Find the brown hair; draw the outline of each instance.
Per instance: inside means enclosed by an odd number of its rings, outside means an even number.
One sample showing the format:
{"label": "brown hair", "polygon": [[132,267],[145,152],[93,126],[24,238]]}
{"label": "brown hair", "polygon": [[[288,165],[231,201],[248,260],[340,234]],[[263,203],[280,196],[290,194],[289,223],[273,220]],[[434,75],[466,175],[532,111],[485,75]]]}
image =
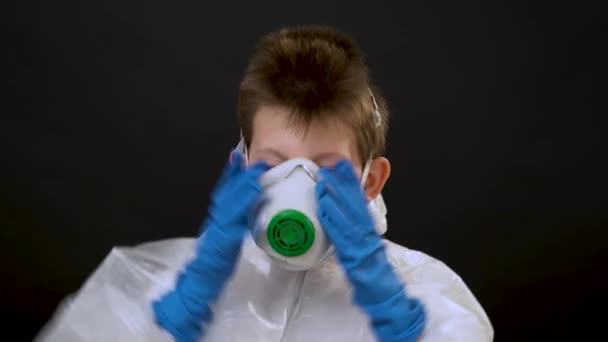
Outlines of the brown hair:
{"label": "brown hair", "polygon": [[[238,121],[247,145],[251,142],[253,117],[261,106],[272,105],[284,107],[291,111],[290,123],[308,126],[312,120],[319,119],[323,120],[336,119],[349,125],[356,135],[358,151],[363,160],[380,156],[384,153],[388,118],[386,103],[377,87],[370,82],[363,54],[350,37],[331,28],[320,26],[303,26],[291,28],[286,28],[264,35],[258,42],[240,85],[238,104]],[[377,128],[373,113],[374,109],[370,89],[378,105],[381,117],[381,125]]]}

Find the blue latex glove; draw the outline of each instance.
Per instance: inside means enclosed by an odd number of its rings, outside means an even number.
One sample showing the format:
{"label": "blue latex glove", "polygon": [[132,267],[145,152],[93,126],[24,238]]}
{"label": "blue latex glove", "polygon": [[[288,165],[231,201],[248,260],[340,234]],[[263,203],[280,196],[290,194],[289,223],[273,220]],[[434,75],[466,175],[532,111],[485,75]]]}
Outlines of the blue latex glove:
{"label": "blue latex glove", "polygon": [[261,189],[256,179],[269,167],[264,164],[258,164],[246,169],[242,155],[235,151],[222,176],[211,197],[211,203],[207,217],[203,224],[204,231],[197,244],[196,257],[179,276],[175,288],[153,304],[153,308],[158,324],[172,335],[179,342],[197,341],[204,332],[204,325],[212,320],[211,305],[217,300],[227,280],[233,273],[245,234],[248,230],[247,218],[250,210],[258,199]]}
{"label": "blue latex glove", "polygon": [[366,198],[352,166],[346,161],[341,161],[333,168],[322,168],[319,172],[320,180],[316,187],[316,195],[319,206],[318,216],[328,236],[335,246],[337,257],[353,287],[355,303],[367,313],[378,340],[384,342],[403,341],[412,342],[418,340],[423,332],[425,324],[425,313],[422,304],[417,300],[407,296],[404,287],[388,261],[382,240],[376,232],[373,219],[367,207]]}

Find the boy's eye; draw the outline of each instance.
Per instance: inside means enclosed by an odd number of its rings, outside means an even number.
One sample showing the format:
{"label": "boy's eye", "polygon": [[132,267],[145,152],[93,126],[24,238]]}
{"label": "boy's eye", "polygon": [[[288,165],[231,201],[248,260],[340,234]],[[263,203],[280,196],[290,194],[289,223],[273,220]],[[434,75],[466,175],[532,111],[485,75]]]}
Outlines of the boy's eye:
{"label": "boy's eye", "polygon": [[265,163],[271,168],[275,167],[281,163],[283,161],[278,160],[275,158],[261,158],[255,161],[260,161]]}
{"label": "boy's eye", "polygon": [[333,167],[338,163],[340,159],[336,157],[330,157],[326,158],[323,158],[319,160],[316,160],[315,163],[321,167],[327,167],[325,168]]}
{"label": "boy's eye", "polygon": [[318,167],[330,168],[334,166],[335,166],[336,163],[328,162],[323,162],[321,163],[316,163],[320,166]]}

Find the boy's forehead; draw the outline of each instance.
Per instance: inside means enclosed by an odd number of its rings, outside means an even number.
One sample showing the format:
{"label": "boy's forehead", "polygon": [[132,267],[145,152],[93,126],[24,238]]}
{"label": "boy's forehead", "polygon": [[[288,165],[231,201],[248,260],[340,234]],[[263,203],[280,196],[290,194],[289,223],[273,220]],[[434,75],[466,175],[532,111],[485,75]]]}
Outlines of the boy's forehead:
{"label": "boy's forehead", "polygon": [[264,107],[255,114],[253,122],[253,133],[264,133],[265,136],[296,136],[302,139],[323,140],[330,140],[338,138],[353,138],[354,135],[351,128],[345,123],[338,120],[324,120],[314,119],[307,123],[299,121],[293,121],[289,111],[278,107]]}
{"label": "boy's forehead", "polygon": [[356,155],[356,145],[354,133],[347,124],[334,120],[330,121],[312,120],[309,125],[299,122],[290,122],[290,111],[277,107],[261,107],[254,117],[253,124],[251,147],[261,149],[270,148],[282,151],[292,155],[326,152],[337,152],[348,155],[349,159],[353,159]]}

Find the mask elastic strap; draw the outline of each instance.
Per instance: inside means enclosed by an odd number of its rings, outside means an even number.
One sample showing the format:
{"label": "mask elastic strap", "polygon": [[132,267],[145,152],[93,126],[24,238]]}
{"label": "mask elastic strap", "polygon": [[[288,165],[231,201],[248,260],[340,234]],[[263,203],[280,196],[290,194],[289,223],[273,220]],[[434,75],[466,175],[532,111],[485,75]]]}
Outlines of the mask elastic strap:
{"label": "mask elastic strap", "polygon": [[361,178],[361,187],[363,188],[368,177],[371,166],[372,161],[371,157],[370,157],[364,166]]}
{"label": "mask elastic strap", "polygon": [[240,136],[240,140],[236,148],[235,149],[242,154],[245,160],[246,164],[247,167],[249,163],[249,162],[247,145],[246,145],[244,137],[242,132],[241,130]]}
{"label": "mask elastic strap", "polygon": [[[382,121],[381,116],[379,111],[379,107],[376,100],[371,88],[368,88],[369,93],[371,97],[373,106],[373,111],[372,113],[376,127],[380,126]],[[364,166],[361,179],[361,186],[364,187],[366,181],[368,176],[372,161],[372,157],[371,155]]]}
{"label": "mask elastic strap", "polygon": [[371,88],[368,88],[372,100],[373,106],[373,110],[372,115],[373,113],[374,120],[376,127],[379,127],[380,126],[382,122],[378,104],[377,103],[372,91]]}

